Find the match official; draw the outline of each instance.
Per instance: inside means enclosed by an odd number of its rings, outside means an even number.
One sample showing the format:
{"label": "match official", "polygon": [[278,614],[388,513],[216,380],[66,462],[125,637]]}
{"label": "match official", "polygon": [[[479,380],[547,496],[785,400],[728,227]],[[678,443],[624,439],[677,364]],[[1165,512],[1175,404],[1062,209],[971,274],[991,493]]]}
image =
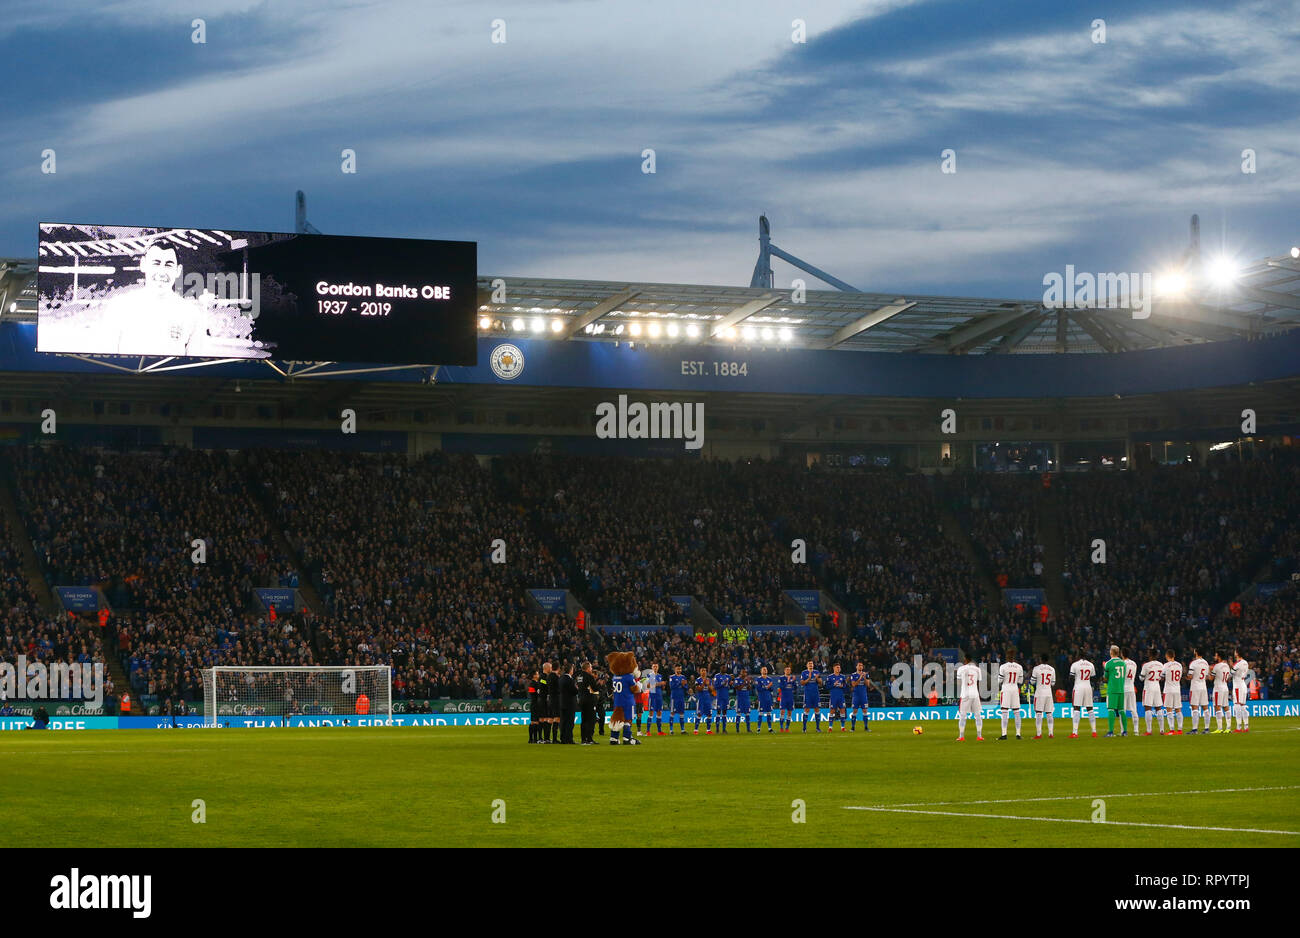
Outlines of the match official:
{"label": "match official", "polygon": [[544,713],[540,698],[540,687],[539,672],[534,669],[528,684],[529,718],[529,744],[541,743],[541,718]]}
{"label": "match official", "polygon": [[556,724],[552,719],[553,715],[558,717],[558,691],[557,676],[553,670],[551,662],[545,661],[538,679],[541,732],[541,743],[548,744],[559,740],[554,737],[553,730]]}

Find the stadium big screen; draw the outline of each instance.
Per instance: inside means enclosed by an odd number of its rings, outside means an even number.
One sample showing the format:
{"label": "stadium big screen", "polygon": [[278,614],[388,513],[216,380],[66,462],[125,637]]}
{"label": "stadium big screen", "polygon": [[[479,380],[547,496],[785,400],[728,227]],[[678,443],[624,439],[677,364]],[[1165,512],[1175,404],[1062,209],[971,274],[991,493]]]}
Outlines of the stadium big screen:
{"label": "stadium big screen", "polygon": [[466,365],[476,365],[476,242],[463,242],[197,229],[41,224],[39,239],[37,351],[54,353],[236,359]]}

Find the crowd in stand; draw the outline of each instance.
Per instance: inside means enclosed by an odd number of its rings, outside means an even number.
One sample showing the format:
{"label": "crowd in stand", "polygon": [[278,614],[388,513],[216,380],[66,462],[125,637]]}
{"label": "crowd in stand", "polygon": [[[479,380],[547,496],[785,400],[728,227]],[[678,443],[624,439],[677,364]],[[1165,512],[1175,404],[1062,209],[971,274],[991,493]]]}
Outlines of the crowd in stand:
{"label": "crowd in stand", "polygon": [[98,635],[71,616],[52,616],[43,611],[23,571],[20,537],[4,516],[0,514],[0,661],[16,664],[21,655],[29,664],[80,663],[102,663],[104,659],[103,643]]}
{"label": "crowd in stand", "polygon": [[1039,523],[1036,500],[1041,489],[1034,477],[960,473],[944,479],[945,499],[955,514],[962,522],[986,570],[1002,588],[1035,588],[1044,586],[1044,547],[1038,536]]}
{"label": "crowd in stand", "polygon": [[[1299,584],[1292,582],[1280,593],[1266,600],[1256,600],[1244,607],[1239,621],[1230,620],[1230,630],[1227,638],[1231,638],[1270,689],[1274,697],[1300,697],[1300,591]],[[1217,648],[1227,644],[1226,639],[1218,639],[1211,646]]]}
{"label": "crowd in stand", "polygon": [[0,515],[0,607],[3,611],[7,623],[26,618],[39,609],[37,599],[23,570],[20,540],[4,515]]}
{"label": "crowd in stand", "polygon": [[1143,653],[1152,648],[1183,648],[1220,643],[1237,628],[1234,620],[1219,613],[1262,569],[1291,570],[1296,558],[1295,518],[1300,517],[1300,460],[1279,452],[1266,459],[1241,462],[1221,458],[1204,467],[1188,465],[1147,472],[1063,476],[1056,487],[1066,553],[1064,574],[1068,606],[1053,620],[1052,639],[1060,654],[1089,642],[1099,650],[1112,640]]}
{"label": "crowd in stand", "polygon": [[857,622],[869,629],[890,652],[906,655],[939,647],[959,647],[956,636],[965,635],[985,646],[1025,640],[1023,627],[1013,627],[1010,611],[986,603],[975,569],[959,549],[951,531],[945,532],[932,478],[888,472],[838,473],[783,467],[751,481],[758,501],[779,523],[785,543],[796,537],[807,540],[811,567]]}
{"label": "crowd in stand", "polygon": [[483,696],[518,692],[524,668],[511,666],[519,636],[540,630],[547,620],[528,606],[526,589],[564,587],[564,573],[529,527],[522,509],[496,491],[496,479],[473,457],[436,454],[414,461],[404,457],[362,458],[320,453],[255,455],[252,470],[273,499],[276,520],[301,557],[309,578],[321,594],[327,613],[319,623],[318,648],[322,661],[395,665],[394,686],[398,694],[415,696],[410,689],[441,691],[453,688],[456,696]]}
{"label": "crowd in stand", "polygon": [[[519,698],[540,661],[599,661],[626,639],[602,637],[595,623],[647,626],[638,653],[687,670],[840,663],[847,669],[864,660],[880,679],[890,664],[950,647],[996,663],[1013,647],[1022,661],[1030,658],[1038,612],[991,602],[951,520],[956,514],[988,576],[1006,575],[1008,586],[1042,584],[1038,479],[958,475],[944,479],[886,471],[835,471],[764,462],[641,461],[534,456],[487,461],[441,453],[422,458],[312,453],[107,452],[52,447],[17,450],[10,458],[20,507],[39,562],[51,585],[101,585],[113,610],[109,626],[135,693],[191,700],[201,697],[200,669],[214,665],[391,664],[395,697]],[[1066,603],[1042,629],[1060,671],[1081,654],[1103,660],[1112,641],[1136,659],[1154,647],[1211,651],[1238,641],[1274,695],[1297,690],[1297,605],[1293,589],[1227,617],[1224,607],[1265,566],[1280,580],[1300,567],[1300,460],[1276,458],[1139,472],[1058,476],[1052,488],[1065,546]],[[0,598],[5,608],[0,654],[103,658],[103,642],[93,628],[41,613],[21,571],[18,531],[0,530]],[[753,632],[745,642],[700,643],[670,628],[689,617],[673,596],[692,596],[725,627],[787,622],[784,588],[823,589],[848,611],[854,629],[801,638]],[[251,599],[254,587],[294,584],[298,573],[320,595],[323,615],[269,614]],[[529,601],[528,588],[571,589],[592,614],[587,630]],[[1106,564],[1093,563],[1096,539],[1105,540]]]}
{"label": "crowd in stand", "polygon": [[252,588],[277,585],[293,565],[274,549],[264,511],[255,503],[241,468],[226,454],[177,449],[125,452],[85,450],[63,446],[17,449],[11,460],[18,498],[36,554],[49,582],[56,585],[100,585],[114,613],[111,624],[131,686],[137,693],[195,699],[201,686],[198,669],[220,663],[309,663],[314,659],[302,637],[285,631],[290,622],[271,624],[248,612]]}
{"label": "crowd in stand", "polygon": [[686,620],[686,612],[671,598],[675,595],[698,596],[721,624],[746,625],[783,622],[782,588],[814,584],[809,568],[791,563],[790,549],[776,541],[770,517],[756,507],[753,484],[766,475],[784,474],[784,467],[711,462],[576,458],[534,458],[506,460],[503,473],[517,487],[536,529],[546,531],[563,548],[562,563],[573,572],[577,590],[590,600],[602,621],[627,625],[664,625]]}

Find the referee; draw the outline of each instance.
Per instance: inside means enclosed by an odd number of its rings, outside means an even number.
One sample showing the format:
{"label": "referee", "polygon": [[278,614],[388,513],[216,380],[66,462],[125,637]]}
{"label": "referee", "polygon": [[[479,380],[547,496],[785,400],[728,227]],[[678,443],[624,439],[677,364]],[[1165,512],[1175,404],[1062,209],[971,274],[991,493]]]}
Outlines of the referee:
{"label": "referee", "polygon": [[538,695],[540,743],[547,744],[551,743],[550,734],[552,725],[550,721],[551,703],[552,694],[557,690],[554,685],[554,675],[551,671],[550,662],[545,662],[538,678]]}
{"label": "referee", "polygon": [[545,716],[543,732],[544,741],[548,743],[558,743],[559,739],[557,734],[560,709],[560,698],[558,674],[553,668],[550,660],[543,663],[541,682],[545,689]]}
{"label": "referee", "polygon": [[529,717],[529,745],[541,742],[541,728],[540,718],[543,712],[540,700],[540,689],[539,672],[534,670],[530,678],[528,686]]}

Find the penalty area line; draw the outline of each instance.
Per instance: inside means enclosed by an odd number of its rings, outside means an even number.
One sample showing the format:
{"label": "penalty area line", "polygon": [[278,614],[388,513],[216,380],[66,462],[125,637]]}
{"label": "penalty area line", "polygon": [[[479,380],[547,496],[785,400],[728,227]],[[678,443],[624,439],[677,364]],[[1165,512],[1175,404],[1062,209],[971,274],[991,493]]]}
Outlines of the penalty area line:
{"label": "penalty area line", "polygon": [[1272,834],[1279,835],[1300,836],[1300,831],[1185,825],[1148,822],[1094,821],[1088,819],[1023,816],[997,814],[923,810],[908,808],[895,808],[856,806],[846,806],[845,810],[856,810],[886,813],[897,813],[956,817],[1085,824],[1094,824],[1100,826],[1127,826],[1222,832]]}

